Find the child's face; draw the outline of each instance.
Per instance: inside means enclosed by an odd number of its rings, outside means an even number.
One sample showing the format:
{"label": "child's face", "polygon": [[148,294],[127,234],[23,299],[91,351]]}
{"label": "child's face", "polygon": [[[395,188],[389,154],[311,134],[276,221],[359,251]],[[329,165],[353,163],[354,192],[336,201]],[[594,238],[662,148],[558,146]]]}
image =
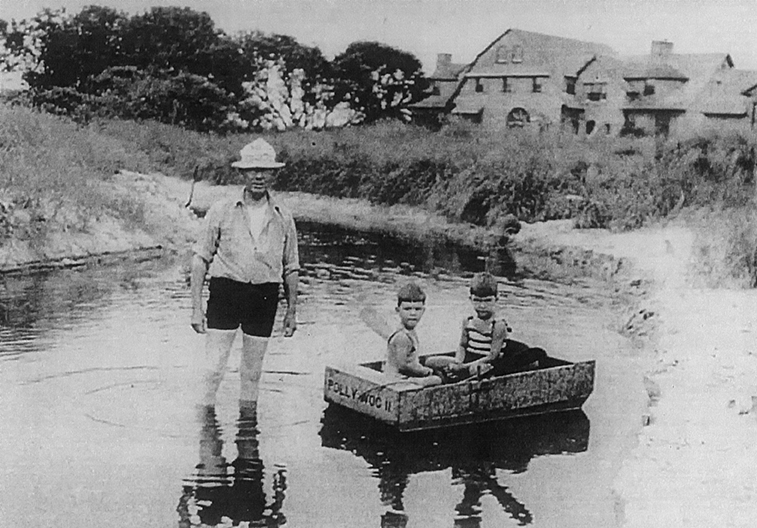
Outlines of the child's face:
{"label": "child's face", "polygon": [[425,304],[420,301],[403,301],[395,308],[398,314],[402,325],[406,328],[411,330],[415,328],[420,320],[425,310]]}
{"label": "child's face", "polygon": [[497,296],[493,295],[487,296],[483,296],[471,295],[470,298],[474,309],[477,315],[480,319],[488,319],[494,314],[496,307]]}

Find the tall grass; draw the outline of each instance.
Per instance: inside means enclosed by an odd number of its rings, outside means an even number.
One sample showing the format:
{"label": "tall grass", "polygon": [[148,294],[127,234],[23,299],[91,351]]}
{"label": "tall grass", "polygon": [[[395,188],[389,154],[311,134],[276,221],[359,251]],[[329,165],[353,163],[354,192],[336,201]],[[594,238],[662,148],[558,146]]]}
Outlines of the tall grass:
{"label": "tall grass", "polygon": [[[406,204],[421,207],[459,221],[494,227],[509,213],[525,221],[572,218],[580,228],[633,229],[687,210],[714,210],[712,218],[723,218],[720,235],[734,239],[725,257],[734,276],[752,269],[757,219],[747,211],[754,206],[757,139],[752,135],[703,135],[687,138],[595,138],[587,140],[555,132],[504,131],[492,134],[472,124],[458,123],[436,132],[392,122],[381,122],[374,125],[318,132],[301,130],[265,134],[287,165],[277,173],[276,189],[295,190],[337,197],[363,198],[379,204]],[[85,127],[20,108],[0,108],[0,236],[7,238],[24,217],[31,235],[57,223],[65,229],[86,229],[88,221],[104,213],[135,223],[143,221],[139,197],[112,196],[106,184],[116,170],[159,171],[189,179],[198,167],[198,176],[220,184],[236,181],[230,165],[242,146],[258,136],[202,134],[152,122],[112,121],[93,122]]]}
{"label": "tall grass", "polygon": [[39,114],[27,109],[0,107],[0,241],[11,237],[39,241],[55,231],[85,231],[102,216],[111,216],[128,223],[139,224],[143,218],[142,204],[138,198],[114,194],[107,183],[118,169],[142,170],[149,166],[142,152],[126,149],[122,143],[91,130],[83,129],[70,122],[52,116]]}

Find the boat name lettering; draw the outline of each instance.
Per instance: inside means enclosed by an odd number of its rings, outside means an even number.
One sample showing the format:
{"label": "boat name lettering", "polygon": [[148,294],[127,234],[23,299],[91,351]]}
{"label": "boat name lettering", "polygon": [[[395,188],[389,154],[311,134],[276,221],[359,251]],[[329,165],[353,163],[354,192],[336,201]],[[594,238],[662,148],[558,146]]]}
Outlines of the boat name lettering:
{"label": "boat name lettering", "polygon": [[371,388],[361,392],[358,388],[350,386],[342,382],[329,378],[327,382],[327,389],[332,392],[342,397],[352,399],[364,404],[391,412],[391,401],[383,399],[380,395],[373,393]]}

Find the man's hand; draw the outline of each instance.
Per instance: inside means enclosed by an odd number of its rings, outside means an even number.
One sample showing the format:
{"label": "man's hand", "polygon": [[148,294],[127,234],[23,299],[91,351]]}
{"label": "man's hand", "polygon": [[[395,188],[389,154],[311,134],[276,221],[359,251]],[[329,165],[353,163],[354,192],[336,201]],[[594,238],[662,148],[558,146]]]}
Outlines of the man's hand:
{"label": "man's hand", "polygon": [[283,323],[284,329],[284,337],[291,337],[295,332],[297,328],[296,313],[296,309],[292,308],[288,308],[286,313],[284,317]]}
{"label": "man's hand", "polygon": [[191,325],[193,329],[196,333],[202,334],[206,334],[206,320],[205,315],[201,309],[194,309],[191,320]]}

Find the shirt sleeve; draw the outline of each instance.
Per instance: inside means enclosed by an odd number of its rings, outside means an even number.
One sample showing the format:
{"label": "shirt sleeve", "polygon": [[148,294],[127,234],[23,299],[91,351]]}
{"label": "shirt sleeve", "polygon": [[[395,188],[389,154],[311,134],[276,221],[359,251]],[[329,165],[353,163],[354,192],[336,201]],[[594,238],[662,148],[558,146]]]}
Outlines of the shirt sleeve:
{"label": "shirt sleeve", "polygon": [[286,231],[283,256],[283,276],[285,277],[291,273],[299,271],[300,267],[299,259],[298,244],[296,226],[293,218],[290,217]]}
{"label": "shirt sleeve", "polygon": [[217,250],[220,237],[220,232],[221,208],[215,203],[208,211],[206,215],[205,220],[200,236],[192,249],[194,254],[199,256],[208,263],[212,262]]}

